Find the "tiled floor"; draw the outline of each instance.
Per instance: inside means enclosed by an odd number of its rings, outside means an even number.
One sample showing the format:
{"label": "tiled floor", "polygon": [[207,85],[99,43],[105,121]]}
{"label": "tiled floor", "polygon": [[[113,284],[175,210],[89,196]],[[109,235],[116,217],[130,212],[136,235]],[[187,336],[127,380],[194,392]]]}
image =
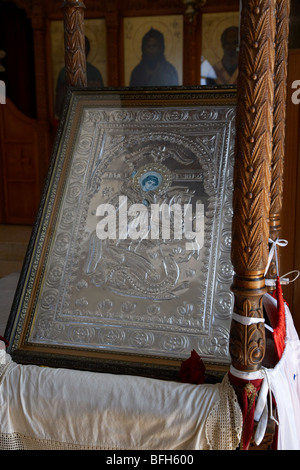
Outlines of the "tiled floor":
{"label": "tiled floor", "polygon": [[19,272],[21,270],[26,252],[27,247],[30,237],[32,227],[28,226],[12,225],[0,225],[0,279],[12,273]]}

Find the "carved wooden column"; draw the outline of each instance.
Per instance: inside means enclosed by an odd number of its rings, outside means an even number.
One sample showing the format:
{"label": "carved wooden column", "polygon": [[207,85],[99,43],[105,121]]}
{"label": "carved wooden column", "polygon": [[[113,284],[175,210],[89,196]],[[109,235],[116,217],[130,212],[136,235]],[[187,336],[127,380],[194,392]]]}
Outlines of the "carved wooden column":
{"label": "carved wooden column", "polygon": [[247,317],[263,318],[262,297],[266,291],[264,277],[264,273],[268,258],[271,171],[274,88],[273,76],[274,70],[275,6],[276,0],[242,0],[241,31],[237,101],[236,132],[236,148],[234,178],[232,242],[232,260],[235,273],[232,288],[235,297],[234,310],[238,320],[232,319],[230,339],[230,351],[233,367],[242,371],[254,371],[259,369],[265,353],[265,334],[263,322],[243,324],[242,320],[247,321]]}
{"label": "carved wooden column", "polygon": [[83,87],[87,86],[86,67],[85,40],[84,31],[84,12],[85,6],[83,2],[79,1],[66,1],[63,2],[62,8],[64,15],[64,29],[65,51],[66,82],[68,86]]}
{"label": "carved wooden column", "polygon": [[[283,182],[284,162],[285,140],[286,99],[287,94],[286,90],[287,74],[288,44],[290,7],[290,0],[276,0],[276,6],[277,10],[276,17],[275,59],[275,73],[274,80],[275,84],[274,95],[274,107],[273,146],[271,192],[270,215],[270,237],[273,241],[279,238],[281,227],[280,217],[282,206]],[[274,260],[269,269],[269,277],[276,277],[276,268]]]}

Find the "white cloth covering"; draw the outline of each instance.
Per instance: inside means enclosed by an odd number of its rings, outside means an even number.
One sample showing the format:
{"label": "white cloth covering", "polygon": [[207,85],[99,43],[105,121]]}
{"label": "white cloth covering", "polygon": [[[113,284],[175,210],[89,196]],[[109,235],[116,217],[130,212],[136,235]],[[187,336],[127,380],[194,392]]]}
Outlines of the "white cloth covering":
{"label": "white cloth covering", "polygon": [[[285,305],[286,327],[286,333],[285,350],[279,362],[273,369],[266,369],[266,373],[270,388],[276,401],[279,425],[278,434],[278,450],[300,450],[300,343],[298,335],[293,322],[292,316],[286,303]],[[263,299],[264,306],[267,312],[271,309],[277,309],[277,300],[267,293]]]}
{"label": "white cloth covering", "polygon": [[105,374],[56,368],[45,368],[32,365],[20,365],[13,362],[8,354],[2,358],[0,385],[0,450],[19,449],[37,450],[42,449],[68,449],[161,450],[235,449],[239,444],[242,427],[242,415],[233,390],[226,375],[222,383],[214,385],[195,385],[122,375]]}

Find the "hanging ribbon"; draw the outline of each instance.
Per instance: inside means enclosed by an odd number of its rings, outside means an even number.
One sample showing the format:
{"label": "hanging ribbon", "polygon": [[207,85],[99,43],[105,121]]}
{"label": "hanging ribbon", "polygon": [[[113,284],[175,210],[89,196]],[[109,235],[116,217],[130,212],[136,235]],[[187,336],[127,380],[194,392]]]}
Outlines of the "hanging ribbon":
{"label": "hanging ribbon", "polygon": [[248,450],[250,445],[254,430],[254,418],[256,403],[256,399],[262,383],[263,381],[261,374],[254,373],[250,373],[251,378],[244,375],[231,366],[230,370],[228,373],[228,377],[232,385],[239,390],[239,400],[241,407],[243,419],[243,426],[240,444],[240,450]]}
{"label": "hanging ribbon", "polygon": [[266,276],[267,273],[274,256],[275,254],[275,260],[277,276],[279,276],[279,268],[278,259],[277,246],[283,247],[287,246],[288,242],[288,241],[283,239],[279,239],[273,240],[269,238],[269,242],[271,245],[269,252],[268,262],[265,271],[264,275]]}
{"label": "hanging ribbon", "polygon": [[[272,395],[267,368],[261,367],[258,371],[252,372],[246,372],[240,371],[231,366],[230,369],[229,376],[231,383],[240,386],[244,385],[243,392],[243,415],[244,419],[242,447],[243,450],[247,450],[250,444],[251,438],[253,434],[254,425],[254,421],[257,422],[257,426],[254,438],[255,443],[259,445],[262,441],[265,434],[269,417],[278,425],[280,425],[273,414]],[[250,389],[249,383],[251,383],[253,387]],[[258,399],[253,401],[254,396]]]}
{"label": "hanging ribbon", "polygon": [[[281,284],[288,284],[292,283],[296,281],[300,275],[300,271],[298,270],[292,270],[285,274],[281,276],[280,275],[280,280]],[[296,273],[296,274],[294,278],[290,280],[288,277],[290,274],[294,274],[292,273]]]}

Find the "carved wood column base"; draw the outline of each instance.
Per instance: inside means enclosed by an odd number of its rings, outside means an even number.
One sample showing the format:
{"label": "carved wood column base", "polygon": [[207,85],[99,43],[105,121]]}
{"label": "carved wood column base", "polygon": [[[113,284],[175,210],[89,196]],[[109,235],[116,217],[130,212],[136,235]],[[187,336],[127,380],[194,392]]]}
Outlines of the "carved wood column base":
{"label": "carved wood column base", "polygon": [[[232,319],[230,337],[229,349],[232,361],[232,366],[238,370],[243,371],[252,372],[259,370],[265,354],[265,331],[263,322],[253,323],[249,325],[245,325],[239,321]],[[264,282],[264,278],[256,278],[250,279],[238,278],[236,275],[231,289],[235,296],[234,313],[242,317],[255,318],[259,318],[263,319],[263,314],[262,297],[267,291]]]}

